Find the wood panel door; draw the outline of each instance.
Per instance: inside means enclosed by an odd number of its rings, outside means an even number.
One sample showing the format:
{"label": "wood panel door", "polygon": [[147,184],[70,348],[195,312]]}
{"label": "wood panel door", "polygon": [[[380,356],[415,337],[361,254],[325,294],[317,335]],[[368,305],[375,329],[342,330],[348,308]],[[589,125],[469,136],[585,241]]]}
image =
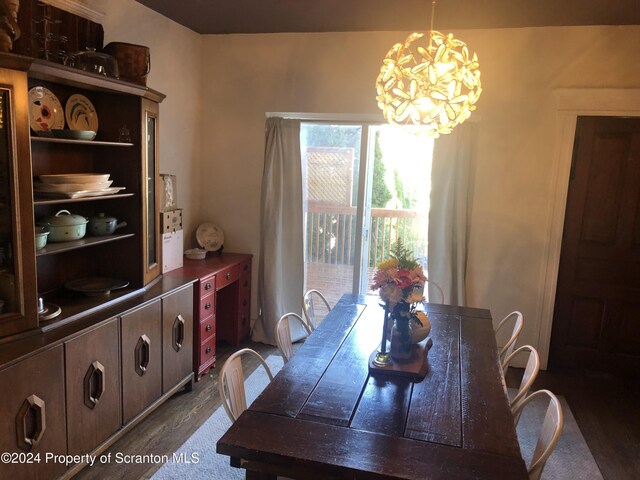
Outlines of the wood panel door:
{"label": "wood panel door", "polygon": [[164,394],[192,372],[193,346],[193,313],[194,309],[193,294],[193,287],[189,286],[162,299],[163,350],[163,386],[162,391]]}
{"label": "wood panel door", "polygon": [[157,300],[141,308],[121,316],[122,356],[122,387],[123,409],[123,424],[128,422],[161,396],[162,392],[162,342],[161,319],[161,301]]}
{"label": "wood panel door", "polygon": [[550,367],[573,367],[604,370],[628,376],[640,375],[640,252],[640,118],[594,117],[579,117],[577,125],[573,162],[568,195],[553,323],[550,357]]}
{"label": "wood panel door", "polygon": [[120,366],[118,322],[117,318],[101,326],[65,343],[65,350],[68,433],[68,448],[70,454],[77,455],[89,452],[121,427]]}
{"label": "wood panel door", "polygon": [[0,372],[0,446],[0,453],[6,452],[23,455],[20,457],[12,457],[17,461],[9,463],[0,462],[0,478],[15,480],[48,480],[63,474],[66,469],[66,464],[45,459],[46,454],[65,455],[67,451],[65,411],[63,347],[58,346],[39,354],[31,357],[5,370]]}

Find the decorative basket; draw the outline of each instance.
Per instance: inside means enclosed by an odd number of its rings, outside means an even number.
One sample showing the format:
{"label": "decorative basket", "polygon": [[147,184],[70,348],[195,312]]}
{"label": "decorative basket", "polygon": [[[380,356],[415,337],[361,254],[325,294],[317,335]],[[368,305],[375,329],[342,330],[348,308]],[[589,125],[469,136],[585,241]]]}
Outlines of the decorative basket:
{"label": "decorative basket", "polygon": [[114,56],[117,60],[120,79],[146,86],[146,79],[150,69],[150,52],[148,47],[120,42],[112,42],[104,47],[103,51],[108,54]]}

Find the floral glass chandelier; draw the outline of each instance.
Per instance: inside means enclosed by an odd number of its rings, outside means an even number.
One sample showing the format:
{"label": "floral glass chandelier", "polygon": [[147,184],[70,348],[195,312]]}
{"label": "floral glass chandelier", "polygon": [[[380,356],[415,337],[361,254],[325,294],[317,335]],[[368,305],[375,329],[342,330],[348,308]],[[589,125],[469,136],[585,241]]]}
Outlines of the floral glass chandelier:
{"label": "floral glass chandelier", "polygon": [[422,126],[430,136],[436,138],[440,135],[450,133],[454,127],[469,118],[482,91],[478,59],[475,53],[470,54],[468,47],[463,41],[454,38],[452,34],[445,35],[432,29],[436,0],[432,4],[431,28],[427,35],[423,33],[411,33],[403,43],[398,43],[391,48],[385,58],[376,81],[377,99],[378,105],[388,123]]}

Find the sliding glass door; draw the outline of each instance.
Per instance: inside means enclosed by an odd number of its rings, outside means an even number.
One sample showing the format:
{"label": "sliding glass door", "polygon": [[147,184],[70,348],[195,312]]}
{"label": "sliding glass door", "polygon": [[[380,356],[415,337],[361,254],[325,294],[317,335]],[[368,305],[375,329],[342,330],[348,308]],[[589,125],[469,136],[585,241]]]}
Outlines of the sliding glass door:
{"label": "sliding glass door", "polygon": [[399,238],[426,264],[431,162],[433,141],[427,137],[417,135],[401,128],[369,123],[303,122],[301,126],[301,149],[303,168],[305,235],[305,289],[316,288],[324,293],[333,306],[345,292],[369,293],[376,265],[387,256],[393,243]]}

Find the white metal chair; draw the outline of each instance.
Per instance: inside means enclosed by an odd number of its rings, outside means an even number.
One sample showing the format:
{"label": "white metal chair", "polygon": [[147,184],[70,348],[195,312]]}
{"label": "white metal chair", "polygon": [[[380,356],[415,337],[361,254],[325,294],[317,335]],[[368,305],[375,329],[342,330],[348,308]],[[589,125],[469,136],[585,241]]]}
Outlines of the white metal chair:
{"label": "white metal chair", "polygon": [[331,311],[332,308],[327,300],[324,296],[319,290],[315,289],[311,289],[306,292],[303,297],[303,312],[308,324],[312,331],[316,328],[315,312],[313,299],[314,295],[320,298],[326,307],[327,311]]}
{"label": "white metal chair", "polygon": [[[443,304],[445,300],[444,292],[440,285],[435,282],[435,281],[428,279],[426,281],[431,284],[435,287],[439,294],[440,299],[440,303]],[[434,302],[433,302],[429,297],[429,303],[436,303]]]}
{"label": "white metal chair", "polygon": [[528,344],[520,347],[511,353],[504,361],[502,365],[503,369],[504,370],[514,357],[521,353],[528,352],[529,354],[528,359],[519,388],[516,395],[510,400],[510,405],[512,409],[512,413],[516,408],[518,403],[526,397],[538,374],[540,366],[540,362],[538,353],[536,349]]}
{"label": "white metal chair", "polygon": [[539,390],[531,394],[518,404],[516,408],[516,416],[518,420],[522,411],[530,402],[539,397],[545,396],[549,396],[549,405],[546,412],[531,460],[527,468],[530,480],[539,480],[547,460],[553,451],[559,439],[563,426],[563,413],[559,402],[556,396],[548,390]]}
{"label": "white metal chair", "polygon": [[243,355],[251,355],[258,359],[266,371],[269,377],[269,381],[273,380],[272,372],[262,356],[252,349],[246,348],[238,351],[229,356],[220,370],[218,387],[221,400],[224,409],[233,423],[247,407],[246,397],[244,383],[244,376],[241,359]]}
{"label": "white metal chair", "polygon": [[[504,346],[499,349],[500,362],[503,363],[506,358],[512,353],[515,348],[515,345],[519,335],[523,327],[523,316],[521,312],[517,311],[514,311],[509,314],[499,323],[494,332],[498,336],[500,332],[511,319],[515,318],[515,321],[511,336]],[[503,367],[503,372],[505,376],[509,365],[507,367]]]}
{"label": "white metal chair", "polygon": [[310,335],[312,331],[310,325],[303,320],[301,316],[292,312],[284,315],[277,322],[275,329],[275,333],[276,343],[285,363],[287,363],[293,354],[293,347],[290,328],[289,319],[291,317],[295,318],[304,328],[308,335]]}

